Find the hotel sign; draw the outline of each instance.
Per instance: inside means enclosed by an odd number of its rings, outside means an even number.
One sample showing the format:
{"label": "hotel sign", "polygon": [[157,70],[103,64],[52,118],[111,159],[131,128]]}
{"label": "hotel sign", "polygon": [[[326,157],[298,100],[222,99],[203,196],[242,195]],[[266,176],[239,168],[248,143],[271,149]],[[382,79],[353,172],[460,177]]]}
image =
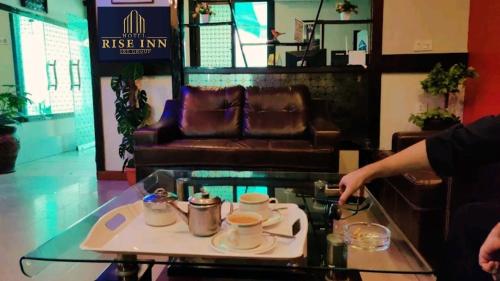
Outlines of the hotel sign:
{"label": "hotel sign", "polygon": [[99,55],[101,61],[125,61],[160,59],[170,59],[170,9],[167,7],[98,7],[98,31]]}

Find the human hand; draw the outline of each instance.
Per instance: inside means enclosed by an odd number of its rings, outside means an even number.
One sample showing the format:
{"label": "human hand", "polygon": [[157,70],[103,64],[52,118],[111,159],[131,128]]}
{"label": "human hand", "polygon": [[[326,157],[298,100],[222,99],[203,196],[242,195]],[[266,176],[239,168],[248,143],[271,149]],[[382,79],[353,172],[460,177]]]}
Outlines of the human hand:
{"label": "human hand", "polygon": [[362,168],[349,173],[347,175],[343,176],[339,183],[339,187],[341,195],[339,199],[339,205],[342,205],[346,203],[348,198],[353,194],[359,189],[363,187],[365,183],[368,183],[370,179],[370,166],[366,166]]}
{"label": "human hand", "polygon": [[497,280],[500,268],[500,221],[491,231],[485,240],[480,249],[479,254],[479,264],[483,270],[492,274],[494,280]]}

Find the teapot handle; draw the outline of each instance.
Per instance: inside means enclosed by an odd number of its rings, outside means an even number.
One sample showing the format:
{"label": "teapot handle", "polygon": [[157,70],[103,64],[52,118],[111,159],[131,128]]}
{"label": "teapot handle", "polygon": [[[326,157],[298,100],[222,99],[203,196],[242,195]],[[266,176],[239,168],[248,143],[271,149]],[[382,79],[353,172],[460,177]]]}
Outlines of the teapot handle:
{"label": "teapot handle", "polygon": [[226,202],[230,204],[230,209],[226,216],[223,219],[222,217],[222,222],[224,222],[228,216],[232,213],[233,213],[234,209],[233,207],[233,203],[229,201],[225,201],[225,200],[221,203],[224,204]]}

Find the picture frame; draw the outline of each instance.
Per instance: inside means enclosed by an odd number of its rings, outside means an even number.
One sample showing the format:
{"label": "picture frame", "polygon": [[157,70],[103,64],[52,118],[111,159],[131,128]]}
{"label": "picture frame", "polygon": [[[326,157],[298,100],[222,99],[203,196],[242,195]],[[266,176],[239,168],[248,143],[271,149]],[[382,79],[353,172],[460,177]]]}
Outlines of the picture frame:
{"label": "picture frame", "polygon": [[[321,26],[317,25],[314,31],[311,42],[310,50],[316,50],[321,48]],[[303,28],[303,42],[307,43],[314,27],[314,23],[304,23]],[[305,49],[304,45],[302,48]]]}
{"label": "picture frame", "polygon": [[304,22],[299,19],[295,18],[294,31],[294,40],[297,42],[301,43],[303,42],[304,34]]}
{"label": "picture frame", "polygon": [[366,53],[369,53],[370,49],[369,43],[368,32],[367,30],[354,30],[353,33],[353,50],[362,51],[366,51]]}
{"label": "picture frame", "polygon": [[27,8],[31,10],[48,13],[48,0],[20,0],[20,2],[21,6]]}

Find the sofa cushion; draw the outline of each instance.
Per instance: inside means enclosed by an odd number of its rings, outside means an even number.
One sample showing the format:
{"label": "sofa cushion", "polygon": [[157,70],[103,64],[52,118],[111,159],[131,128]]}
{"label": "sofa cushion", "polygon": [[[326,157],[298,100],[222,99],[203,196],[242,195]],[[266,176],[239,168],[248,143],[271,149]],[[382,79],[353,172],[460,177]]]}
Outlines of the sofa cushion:
{"label": "sofa cushion", "polygon": [[310,142],[305,140],[283,139],[276,140],[258,139],[246,139],[215,138],[211,139],[180,139],[162,145],[138,147],[135,151],[135,160],[145,166],[162,166],[166,163],[173,167],[187,166],[218,167],[263,168],[316,170],[331,170],[336,164],[337,159],[332,149],[322,149],[314,148]]}
{"label": "sofa cushion", "polygon": [[242,101],[244,89],[240,86],[224,88],[208,87],[199,87],[183,86],[181,90],[182,96],[179,123],[179,128],[184,135],[190,137],[235,137],[241,134],[241,115]]}
{"label": "sofa cushion", "polygon": [[249,137],[274,137],[285,138],[301,136],[305,134],[307,128],[308,114],[307,110],[310,97],[306,86],[293,86],[295,87],[277,88],[248,87],[245,93],[245,101],[243,119],[243,135]]}

